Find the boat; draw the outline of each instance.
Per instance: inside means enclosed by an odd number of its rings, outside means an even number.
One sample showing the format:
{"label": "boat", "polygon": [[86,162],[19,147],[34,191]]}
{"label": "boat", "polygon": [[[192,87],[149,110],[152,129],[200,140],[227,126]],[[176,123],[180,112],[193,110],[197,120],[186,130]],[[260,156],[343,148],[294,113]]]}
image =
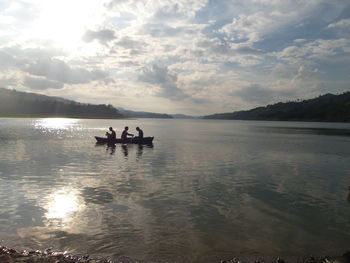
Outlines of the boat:
{"label": "boat", "polygon": [[150,137],[136,138],[138,137],[132,138],[127,138],[126,140],[118,139],[113,139],[111,140],[105,137],[99,137],[95,136],[95,138],[98,144],[107,144],[105,143],[111,144],[115,144],[119,143],[126,144],[143,144],[147,145],[152,144],[154,137]]}

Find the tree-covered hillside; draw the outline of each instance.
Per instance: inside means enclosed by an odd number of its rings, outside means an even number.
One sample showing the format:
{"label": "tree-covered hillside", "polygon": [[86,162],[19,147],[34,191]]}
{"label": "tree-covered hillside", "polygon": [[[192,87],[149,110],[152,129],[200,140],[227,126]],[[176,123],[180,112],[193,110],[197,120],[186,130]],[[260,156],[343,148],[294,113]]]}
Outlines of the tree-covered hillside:
{"label": "tree-covered hillside", "polygon": [[104,105],[84,104],[73,101],[55,97],[52,97],[31,93],[22,92],[0,88],[0,116],[10,116],[29,117],[33,116],[52,117],[56,116],[65,117],[101,118],[119,118],[124,117],[111,105]]}
{"label": "tree-covered hillside", "polygon": [[264,107],[260,107],[245,111],[240,111],[229,113],[214,114],[202,117],[208,119],[215,119],[258,120],[297,121],[313,121],[336,122],[350,122],[350,91],[339,95],[328,94],[320,96],[316,98],[297,102],[292,102],[278,103]]}
{"label": "tree-covered hillside", "polygon": [[144,112],[138,111],[124,110],[120,110],[120,111],[125,117],[130,118],[163,118],[172,119],[173,117],[171,115],[162,113]]}

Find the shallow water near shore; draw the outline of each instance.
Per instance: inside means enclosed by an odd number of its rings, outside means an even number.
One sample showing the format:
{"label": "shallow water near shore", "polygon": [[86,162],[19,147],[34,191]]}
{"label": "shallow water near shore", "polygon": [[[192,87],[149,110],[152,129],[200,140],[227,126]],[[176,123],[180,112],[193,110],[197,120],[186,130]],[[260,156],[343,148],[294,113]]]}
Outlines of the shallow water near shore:
{"label": "shallow water near shore", "polygon": [[[350,249],[350,204],[347,199],[350,182],[350,124],[327,123],[273,122],[199,120],[171,120],[149,119],[127,120],[33,119],[12,119],[2,118],[0,125],[0,244],[19,249],[44,249],[51,247],[57,251],[67,251],[73,254],[116,259],[122,256],[148,261],[173,262],[212,262],[235,256],[272,257],[279,255],[295,258],[311,255],[338,255]],[[109,126],[113,126],[119,135],[126,124],[132,133],[137,125],[144,129],[145,136],[155,136],[153,146],[119,145],[112,147],[96,145],[93,136],[103,136]]]}

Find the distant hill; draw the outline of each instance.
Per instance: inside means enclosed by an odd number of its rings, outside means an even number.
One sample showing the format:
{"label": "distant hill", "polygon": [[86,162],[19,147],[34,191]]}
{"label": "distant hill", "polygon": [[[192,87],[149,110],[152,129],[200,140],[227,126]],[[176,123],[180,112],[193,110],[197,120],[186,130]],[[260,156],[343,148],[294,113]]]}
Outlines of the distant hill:
{"label": "distant hill", "polygon": [[188,115],[180,114],[172,114],[173,118],[178,119],[192,119],[196,118],[196,117]]}
{"label": "distant hill", "polygon": [[125,117],[132,118],[171,118],[169,119],[173,118],[172,116],[168,114],[158,113],[146,112],[138,111],[134,111],[122,109],[119,109],[119,110]]}
{"label": "distant hill", "polygon": [[346,92],[339,95],[328,94],[320,96],[316,98],[297,102],[292,102],[278,103],[264,107],[259,107],[245,111],[240,111],[229,113],[214,114],[202,117],[205,119],[220,119],[243,120],[265,120],[288,121],[310,121],[333,122],[350,122],[350,92]]}
{"label": "distant hill", "polygon": [[121,113],[111,105],[106,105],[102,104],[100,105],[79,103],[74,101],[57,97],[53,97],[32,93],[21,92],[19,91],[0,88],[0,116],[32,117],[38,116],[43,117],[71,117],[94,118],[120,118],[124,116]]}
{"label": "distant hill", "polygon": [[171,118],[178,119],[188,119],[199,118],[193,116],[181,114],[173,114],[157,113],[149,112],[137,111],[127,110],[123,108],[119,107],[116,108],[125,116],[131,118],[166,118],[173,119]]}

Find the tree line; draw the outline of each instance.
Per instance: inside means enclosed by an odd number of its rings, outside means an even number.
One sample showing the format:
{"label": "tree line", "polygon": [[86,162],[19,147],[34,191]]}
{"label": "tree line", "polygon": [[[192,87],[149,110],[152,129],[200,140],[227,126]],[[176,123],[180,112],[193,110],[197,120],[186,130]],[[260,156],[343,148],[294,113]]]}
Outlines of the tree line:
{"label": "tree line", "polygon": [[99,104],[101,105],[79,103],[74,101],[30,93],[21,92],[13,90],[4,89],[0,89],[0,115],[5,116],[43,116],[52,117],[56,116],[69,117],[102,118],[119,118],[124,117],[118,110],[111,105]]}
{"label": "tree line", "polygon": [[223,113],[204,116],[205,119],[221,119],[244,120],[264,120],[287,121],[310,121],[333,122],[350,122],[350,92],[345,92],[338,95],[328,94],[322,95],[316,98],[301,101],[291,102],[281,102],[263,107],[259,107],[245,111],[238,111],[230,113]]}

